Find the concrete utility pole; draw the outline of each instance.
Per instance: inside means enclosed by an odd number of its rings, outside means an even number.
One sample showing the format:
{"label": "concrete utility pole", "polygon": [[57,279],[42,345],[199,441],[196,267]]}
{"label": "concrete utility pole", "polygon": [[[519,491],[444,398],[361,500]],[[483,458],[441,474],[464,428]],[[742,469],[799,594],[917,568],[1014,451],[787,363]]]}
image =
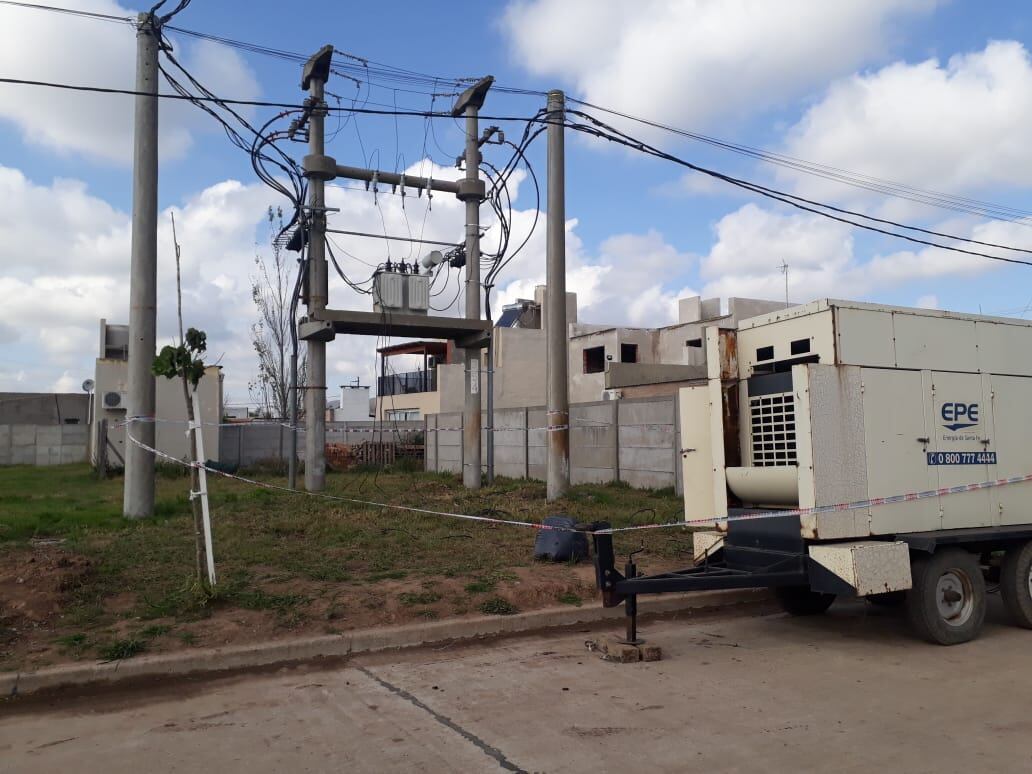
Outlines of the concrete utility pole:
{"label": "concrete utility pole", "polygon": [[[479,174],[478,112],[494,79],[489,75],[464,91],[455,104],[452,116],[467,116],[466,176],[458,181],[432,179],[384,171],[339,165],[324,152],[323,120],[327,111],[322,92],[329,73],[332,46],[326,46],[305,65],[302,87],[311,91],[308,102],[310,153],[304,157],[303,167],[310,186],[310,205],[306,208],[310,217],[308,316],[299,325],[299,337],[308,343],[309,381],[306,394],[306,489],[321,490],[325,483],[325,344],[338,334],[446,338],[466,349],[466,387],[464,449],[464,481],[469,488],[480,487],[480,351],[491,334],[490,325],[480,319],[479,235],[479,206],[485,197],[485,185]],[[466,319],[399,313],[387,317],[381,313],[327,308],[328,296],[325,236],[327,231],[324,183],[337,177],[452,194],[466,203]]]}
{"label": "concrete utility pole", "polygon": [[[487,420],[486,469],[486,478],[488,486],[493,486],[495,478],[495,444],[494,375],[494,337],[493,332],[486,349],[487,364],[486,371],[486,383],[487,399],[486,416]],[[490,295],[493,285],[485,285],[485,309],[488,320],[492,320],[490,304]]]}
{"label": "concrete utility pole", "polygon": [[[466,219],[466,265],[465,316],[469,319],[481,319],[480,292],[480,240],[479,207],[485,196],[485,184],[480,178],[479,166],[482,157],[480,152],[478,114],[493,80],[489,75],[461,94],[453,107],[452,116],[464,114],[466,118],[465,177],[459,184],[458,199],[465,201]],[[481,485],[481,349],[467,348],[464,353],[465,373],[465,393],[463,427],[463,483],[469,489],[479,489]]]}
{"label": "concrete utility pole", "polygon": [[[305,392],[306,451],[305,486],[308,491],[322,491],[325,487],[326,341],[310,339],[307,343],[307,378]],[[325,176],[317,173],[309,174],[309,205],[310,231],[308,270],[308,316],[318,319],[327,307],[328,297],[328,270],[325,241],[326,229]],[[312,157],[324,158],[324,120],[327,112],[324,97],[324,86],[328,78],[333,46],[325,46],[306,63],[303,73],[302,88],[309,89],[309,152]]]}
{"label": "concrete utility pole", "polygon": [[[138,16],[136,90],[144,93],[135,97],[134,158],[128,363],[128,417],[154,418],[155,413],[155,378],[151,370],[156,342],[157,233],[158,187],[158,73],[159,33],[155,15],[141,12]],[[129,518],[152,517],[155,497],[155,455],[133,443],[127,443],[125,450],[125,474],[122,512]],[[155,443],[155,424],[149,420],[129,424],[127,431],[144,444],[153,447]]]}
{"label": "concrete utility pole", "polygon": [[568,347],[566,312],[565,199],[564,121],[565,117],[565,97],[563,91],[553,90],[548,93],[547,104],[549,123],[547,131],[547,183],[546,304],[547,326],[546,336],[547,380],[547,468],[546,499],[553,502],[565,495],[570,485],[569,444]]}

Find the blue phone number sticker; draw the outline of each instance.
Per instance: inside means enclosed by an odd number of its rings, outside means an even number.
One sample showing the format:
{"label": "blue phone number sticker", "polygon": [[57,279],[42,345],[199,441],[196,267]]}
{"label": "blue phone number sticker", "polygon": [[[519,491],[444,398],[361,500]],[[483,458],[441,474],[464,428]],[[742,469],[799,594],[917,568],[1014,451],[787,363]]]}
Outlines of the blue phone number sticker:
{"label": "blue phone number sticker", "polygon": [[992,451],[966,452],[934,452],[927,452],[927,465],[965,465],[988,464],[993,465],[997,464],[997,453]]}

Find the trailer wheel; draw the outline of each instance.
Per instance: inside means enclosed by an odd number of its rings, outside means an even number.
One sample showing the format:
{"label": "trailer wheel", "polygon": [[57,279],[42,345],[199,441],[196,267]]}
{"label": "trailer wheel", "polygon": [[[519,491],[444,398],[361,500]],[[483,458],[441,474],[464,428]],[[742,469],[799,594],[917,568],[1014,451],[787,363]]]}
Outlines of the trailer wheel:
{"label": "trailer wheel", "polygon": [[975,639],[981,631],[986,611],[986,597],[984,580],[977,557],[961,549],[947,549],[928,556],[918,556],[912,560],[913,587],[907,595],[908,616],[916,633],[930,642],[945,645],[959,644]]}
{"label": "trailer wheel", "polygon": [[1032,628],[1032,541],[1007,549],[1003,560],[1000,579],[1000,590],[1003,601],[1012,623],[1025,628]]}
{"label": "trailer wheel", "polygon": [[800,616],[816,615],[826,612],[837,596],[833,594],[815,592],[807,586],[779,586],[774,589],[775,595],[784,610],[791,615]]}

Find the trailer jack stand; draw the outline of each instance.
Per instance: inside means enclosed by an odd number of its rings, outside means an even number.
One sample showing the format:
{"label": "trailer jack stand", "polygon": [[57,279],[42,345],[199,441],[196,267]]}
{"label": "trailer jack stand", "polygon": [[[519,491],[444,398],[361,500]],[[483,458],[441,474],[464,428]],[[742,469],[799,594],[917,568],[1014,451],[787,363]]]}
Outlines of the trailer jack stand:
{"label": "trailer jack stand", "polygon": [[[629,645],[637,647],[645,643],[645,640],[639,638],[637,630],[637,594],[631,594],[626,597],[625,602],[626,635],[624,639],[619,641],[623,644]],[[637,573],[636,565],[630,558],[625,565],[625,578],[631,578],[636,577]]]}

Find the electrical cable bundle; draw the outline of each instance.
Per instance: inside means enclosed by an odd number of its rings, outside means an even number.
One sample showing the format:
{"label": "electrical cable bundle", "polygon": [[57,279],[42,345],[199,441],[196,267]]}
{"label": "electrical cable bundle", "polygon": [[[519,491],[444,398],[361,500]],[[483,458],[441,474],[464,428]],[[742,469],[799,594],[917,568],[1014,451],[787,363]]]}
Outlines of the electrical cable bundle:
{"label": "electrical cable bundle", "polygon": [[944,250],[1010,263],[1032,266],[1032,261],[990,254],[974,250],[970,250],[916,237],[871,224],[875,223],[896,229],[911,231],[965,243],[1028,254],[1032,254],[1032,250],[979,240],[905,224],[824,203],[758,184],[694,164],[624,133],[589,114],[579,111],[566,111],[589,121],[588,125],[568,120],[565,124],[568,128],[617,143],[638,151],[679,165],[759,195],[817,215],[861,229]]}

